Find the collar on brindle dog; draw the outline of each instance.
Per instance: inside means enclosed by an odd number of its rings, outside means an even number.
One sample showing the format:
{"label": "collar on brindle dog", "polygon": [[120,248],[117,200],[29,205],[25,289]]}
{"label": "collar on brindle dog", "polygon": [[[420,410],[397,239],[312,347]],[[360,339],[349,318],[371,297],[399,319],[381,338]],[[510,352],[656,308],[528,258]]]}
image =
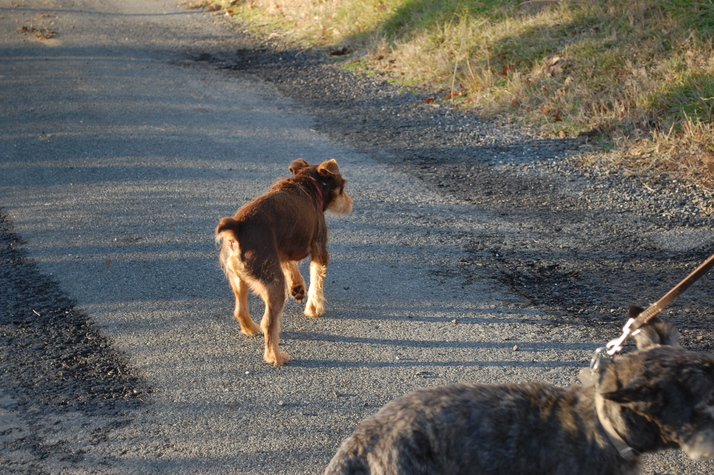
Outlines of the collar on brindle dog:
{"label": "collar on brindle dog", "polygon": [[639,456],[638,452],[627,444],[614,427],[604,411],[604,399],[596,390],[595,398],[596,412],[599,420],[609,439],[612,444],[618,451],[621,457],[628,461],[634,461]]}
{"label": "collar on brindle dog", "polygon": [[[639,453],[627,444],[614,427],[612,423],[605,413],[604,409],[605,399],[600,395],[596,388],[595,393],[595,405],[597,417],[607,436],[610,442],[618,451],[621,457],[628,461],[633,461],[638,458]],[[591,363],[589,368],[583,368],[580,373],[580,379],[584,386],[594,386],[607,366],[607,362],[603,363],[601,359],[603,347],[598,349]]]}

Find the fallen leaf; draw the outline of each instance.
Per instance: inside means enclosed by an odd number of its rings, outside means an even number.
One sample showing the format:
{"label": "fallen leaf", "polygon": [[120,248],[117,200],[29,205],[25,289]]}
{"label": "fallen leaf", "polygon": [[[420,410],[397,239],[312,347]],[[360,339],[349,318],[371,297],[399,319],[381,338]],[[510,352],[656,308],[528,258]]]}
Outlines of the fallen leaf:
{"label": "fallen leaf", "polygon": [[507,74],[515,69],[515,65],[509,64],[511,65],[504,65],[501,70],[500,74],[504,76],[509,75]]}
{"label": "fallen leaf", "polygon": [[445,95],[446,100],[447,99],[451,99],[457,97],[463,96],[466,92],[467,91],[461,90],[455,90],[457,91],[453,91]]}

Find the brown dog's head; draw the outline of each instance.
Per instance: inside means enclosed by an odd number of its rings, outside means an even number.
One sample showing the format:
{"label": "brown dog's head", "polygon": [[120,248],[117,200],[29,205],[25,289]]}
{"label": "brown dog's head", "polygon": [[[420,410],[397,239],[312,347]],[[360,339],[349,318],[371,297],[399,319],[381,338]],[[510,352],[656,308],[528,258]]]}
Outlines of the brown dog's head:
{"label": "brown dog's head", "polygon": [[688,351],[680,347],[677,342],[678,332],[669,324],[655,317],[636,337],[638,351],[615,357],[602,374],[597,390],[604,399],[619,404],[622,418],[627,421],[622,436],[632,446],[646,446],[655,439],[661,449],[680,447],[694,460],[714,457],[714,359],[707,354]]}
{"label": "brown dog's head", "polygon": [[341,174],[337,162],[333,159],[323,162],[318,165],[309,165],[304,159],[300,158],[293,161],[288,169],[295,175],[304,174],[312,178],[323,193],[324,205],[325,210],[337,215],[341,215],[346,214],[352,211],[353,201],[344,189],[346,181]]}

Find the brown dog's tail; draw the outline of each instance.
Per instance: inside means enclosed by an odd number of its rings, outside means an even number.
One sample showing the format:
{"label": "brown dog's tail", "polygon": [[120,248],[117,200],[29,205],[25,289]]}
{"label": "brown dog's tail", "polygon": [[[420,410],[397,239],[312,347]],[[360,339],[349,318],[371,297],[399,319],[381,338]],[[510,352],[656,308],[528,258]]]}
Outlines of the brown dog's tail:
{"label": "brown dog's tail", "polygon": [[225,237],[229,239],[237,242],[237,235],[240,227],[240,223],[231,217],[223,217],[220,221],[216,228],[215,232],[215,236],[216,242],[220,244]]}

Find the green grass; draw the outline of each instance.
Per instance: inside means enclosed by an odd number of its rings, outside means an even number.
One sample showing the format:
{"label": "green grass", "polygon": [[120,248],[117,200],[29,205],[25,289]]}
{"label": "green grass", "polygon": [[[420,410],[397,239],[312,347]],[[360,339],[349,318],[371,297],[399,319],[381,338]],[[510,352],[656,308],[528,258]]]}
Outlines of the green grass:
{"label": "green grass", "polygon": [[349,70],[382,75],[406,88],[419,88],[441,94],[458,106],[470,108],[485,116],[506,115],[557,137],[571,137],[595,129],[608,135],[597,143],[617,145],[609,153],[617,156],[613,163],[648,174],[665,171],[709,187],[714,186],[714,0],[565,0],[524,4],[517,0],[281,0],[203,1],[198,4],[220,6],[257,35],[277,34],[302,48],[350,45],[356,53],[340,59]]}
{"label": "green grass", "polygon": [[655,2],[659,7],[668,12],[678,19],[684,24],[697,30],[700,34],[711,35],[714,31],[714,0],[660,0]]}

